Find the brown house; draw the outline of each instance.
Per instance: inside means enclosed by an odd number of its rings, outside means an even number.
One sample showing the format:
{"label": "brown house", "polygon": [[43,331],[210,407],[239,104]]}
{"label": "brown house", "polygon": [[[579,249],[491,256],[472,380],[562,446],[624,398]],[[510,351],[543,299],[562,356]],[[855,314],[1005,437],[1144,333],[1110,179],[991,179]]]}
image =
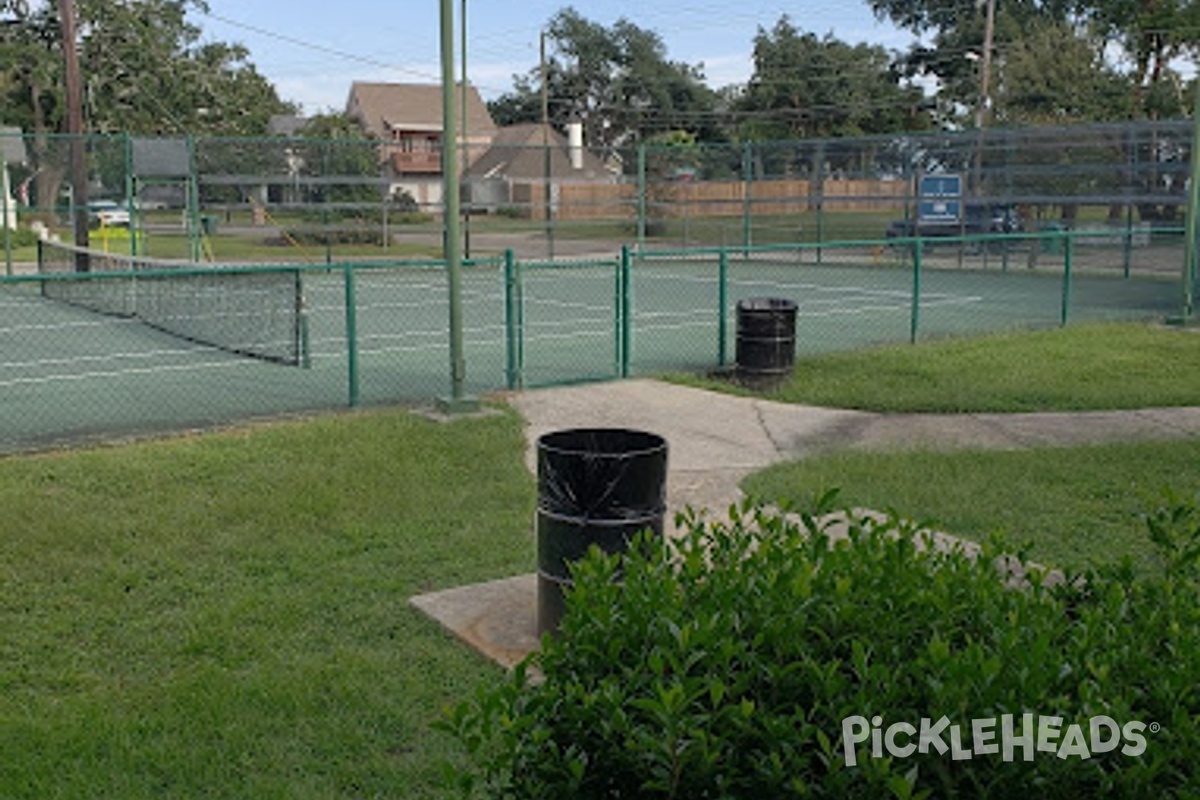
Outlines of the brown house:
{"label": "brown house", "polygon": [[[407,191],[423,206],[440,204],[442,177],[442,91],[440,85],[354,82],[351,87],[346,108],[347,115],[356,119],[368,133],[381,141],[381,159],[391,183],[391,193]],[[460,141],[465,165],[470,165],[488,149],[496,132],[496,127],[484,102],[475,88],[467,86],[465,126],[459,119]],[[461,86],[456,88],[455,108],[461,113],[463,96]]]}

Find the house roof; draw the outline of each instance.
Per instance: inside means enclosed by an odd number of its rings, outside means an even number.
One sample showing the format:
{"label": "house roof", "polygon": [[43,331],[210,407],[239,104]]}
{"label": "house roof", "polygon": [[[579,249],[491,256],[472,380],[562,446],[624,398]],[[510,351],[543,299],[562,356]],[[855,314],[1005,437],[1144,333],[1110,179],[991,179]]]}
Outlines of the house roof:
{"label": "house roof", "polygon": [[268,119],[267,128],[268,134],[273,136],[294,137],[299,135],[310,120],[304,117],[295,115],[273,115]]}
{"label": "house roof", "polygon": [[0,126],[0,154],[3,158],[3,162],[7,164],[25,164],[27,157],[25,145],[20,127]]}
{"label": "house roof", "polygon": [[[360,120],[367,132],[381,138],[390,138],[390,130],[397,128],[413,131],[441,132],[442,128],[442,88],[436,84],[418,84],[353,82],[347,102],[346,113]],[[490,138],[496,129],[487,107],[475,87],[467,86],[466,133],[467,137]],[[455,109],[461,109],[462,89],[460,84],[455,91]]]}
{"label": "house roof", "polygon": [[537,122],[506,127],[497,131],[490,148],[466,171],[469,179],[501,177],[519,181],[530,181],[544,178],[546,170],[543,142],[547,141],[550,146],[550,177],[560,180],[593,181],[609,181],[614,176],[601,159],[585,149],[583,153],[582,169],[575,169],[571,164],[567,139],[559,132],[548,126],[543,139],[543,126]]}

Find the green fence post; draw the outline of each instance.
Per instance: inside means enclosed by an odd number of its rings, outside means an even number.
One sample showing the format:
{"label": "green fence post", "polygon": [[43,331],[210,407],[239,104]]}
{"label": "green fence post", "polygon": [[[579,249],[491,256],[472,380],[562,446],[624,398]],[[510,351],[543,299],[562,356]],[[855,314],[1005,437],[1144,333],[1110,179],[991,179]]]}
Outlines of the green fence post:
{"label": "green fence post", "polygon": [[0,188],[0,216],[2,220],[3,230],[5,261],[5,273],[8,277],[13,275],[12,240],[12,232],[8,225],[10,213],[9,206],[9,200],[10,182],[7,164],[5,160],[0,166],[3,179]]}
{"label": "green fence post", "polygon": [[189,173],[187,190],[189,255],[191,261],[199,261],[201,254],[200,227],[201,223],[200,202],[198,187],[198,168],[196,154],[196,140],[194,135],[188,133],[185,140],[188,155]]}
{"label": "green fence post", "polygon": [[622,245],[617,281],[618,292],[617,329],[619,340],[617,349],[618,357],[618,375],[623,378],[629,377],[632,345],[632,318],[631,255],[628,245]]}
{"label": "green fence post", "polygon": [[1064,267],[1061,312],[1060,320],[1063,327],[1068,324],[1071,297],[1072,271],[1073,236],[1067,231],[1056,235],[1064,237]]}
{"label": "green fence post", "polygon": [[506,355],[506,372],[508,389],[512,390],[518,388],[519,384],[518,357],[518,323],[516,273],[514,251],[510,248],[504,251]]}
{"label": "green fence post", "polygon": [[728,358],[727,326],[728,320],[728,253],[726,248],[722,247],[719,253],[718,307],[718,366],[723,367],[727,366]]}
{"label": "green fence post", "polygon": [[748,257],[749,249],[752,245],[752,207],[753,163],[752,142],[746,142],[743,151],[742,167],[743,177],[743,234],[742,239],[743,255]]}
{"label": "green fence post", "polygon": [[344,277],[348,383],[348,405],[353,408],[359,405],[359,379],[356,305],[355,272],[352,264],[345,263],[343,273]]}
{"label": "green fence post", "polygon": [[636,227],[638,248],[640,253],[645,248],[646,222],[646,213],[647,209],[646,196],[646,145],[643,143],[638,145],[637,158],[637,220]]}
{"label": "green fence post", "polygon": [[134,201],[136,197],[136,188],[133,173],[132,137],[127,132],[123,136],[124,174],[126,208],[129,215],[130,247],[130,254],[136,257],[138,253],[137,241],[140,228],[140,212],[134,208]]}
{"label": "green fence post", "polygon": [[307,297],[304,292],[303,271],[297,268],[295,274],[297,305],[297,323],[299,327],[298,334],[300,349],[300,366],[304,369],[311,369],[311,344]]}
{"label": "green fence post", "polygon": [[922,259],[922,242],[919,238],[914,241],[913,250],[913,281],[910,326],[910,343],[915,344],[918,338],[920,326],[920,310]]}

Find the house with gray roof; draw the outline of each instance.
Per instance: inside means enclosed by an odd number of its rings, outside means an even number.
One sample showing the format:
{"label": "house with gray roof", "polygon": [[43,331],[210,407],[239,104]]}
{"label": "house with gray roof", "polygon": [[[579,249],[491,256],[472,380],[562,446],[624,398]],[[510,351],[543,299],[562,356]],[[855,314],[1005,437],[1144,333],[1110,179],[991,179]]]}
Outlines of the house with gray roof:
{"label": "house with gray roof", "polygon": [[613,167],[583,146],[582,127],[577,124],[570,125],[566,136],[551,127],[535,122],[502,128],[496,134],[489,149],[469,167],[464,176],[467,197],[474,210],[493,210],[501,206],[526,204],[541,188],[549,183],[553,198],[564,186],[577,184],[614,183],[619,181],[620,167]]}

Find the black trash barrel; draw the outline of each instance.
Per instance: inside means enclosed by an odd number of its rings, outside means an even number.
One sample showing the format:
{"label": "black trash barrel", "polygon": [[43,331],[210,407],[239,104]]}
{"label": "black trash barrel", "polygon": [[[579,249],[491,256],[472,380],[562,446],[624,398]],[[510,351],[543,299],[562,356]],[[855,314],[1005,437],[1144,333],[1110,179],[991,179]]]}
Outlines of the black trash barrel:
{"label": "black trash barrel", "polygon": [[780,382],[791,372],[795,357],[795,328],[797,305],[792,300],[776,298],[752,298],[739,301],[737,308],[736,362],[738,378],[746,384],[760,388],[767,388]]}
{"label": "black trash barrel", "polygon": [[653,433],[624,429],[595,428],[559,430],[539,437],[537,444],[537,480],[538,484],[537,531],[538,583],[537,634],[557,630],[565,609],[564,592],[571,585],[569,564],[583,557],[593,543],[606,553],[624,553],[635,534],[647,529],[661,537],[665,507],[667,442]]}

